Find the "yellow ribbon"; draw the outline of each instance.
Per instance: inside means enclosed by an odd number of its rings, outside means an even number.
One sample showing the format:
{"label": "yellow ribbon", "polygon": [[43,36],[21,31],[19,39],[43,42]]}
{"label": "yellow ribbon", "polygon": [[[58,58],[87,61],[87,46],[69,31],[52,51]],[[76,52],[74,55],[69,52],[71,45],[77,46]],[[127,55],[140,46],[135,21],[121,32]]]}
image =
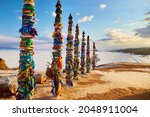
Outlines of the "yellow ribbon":
{"label": "yellow ribbon", "polygon": [[32,66],[29,66],[31,67],[27,67],[29,68],[25,70],[20,73],[19,76],[21,76],[25,73],[28,73],[29,69],[32,69]]}
{"label": "yellow ribbon", "polygon": [[35,0],[25,0],[24,2],[32,3],[33,5],[34,1]]}
{"label": "yellow ribbon", "polygon": [[52,35],[53,38],[56,34],[60,34],[60,30],[55,31]]}

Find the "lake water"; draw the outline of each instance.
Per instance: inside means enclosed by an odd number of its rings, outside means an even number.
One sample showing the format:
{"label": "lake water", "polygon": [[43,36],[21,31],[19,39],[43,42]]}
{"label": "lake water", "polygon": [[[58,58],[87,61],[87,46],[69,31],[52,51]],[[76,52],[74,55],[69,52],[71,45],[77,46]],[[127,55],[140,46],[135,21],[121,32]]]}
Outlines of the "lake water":
{"label": "lake water", "polygon": [[[148,56],[133,55],[124,53],[114,52],[97,52],[97,53],[99,56],[100,60],[97,65],[105,64],[109,63],[118,62],[130,62],[141,63],[145,63],[150,64],[150,55]],[[36,50],[35,53],[34,58],[36,65],[36,66],[35,70],[44,70],[42,71],[46,70],[46,68],[47,62],[51,62],[52,54],[51,56],[51,51],[45,50]],[[17,67],[19,64],[19,51],[17,50],[0,50],[0,58],[3,58],[6,62],[10,68],[15,67]],[[63,53],[63,61],[65,64],[65,50]]]}

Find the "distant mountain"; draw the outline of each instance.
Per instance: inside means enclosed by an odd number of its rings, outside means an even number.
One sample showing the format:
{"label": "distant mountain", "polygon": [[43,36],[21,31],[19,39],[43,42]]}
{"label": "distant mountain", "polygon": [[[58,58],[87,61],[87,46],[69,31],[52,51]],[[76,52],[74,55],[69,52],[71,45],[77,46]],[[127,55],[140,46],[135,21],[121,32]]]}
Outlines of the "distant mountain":
{"label": "distant mountain", "polygon": [[113,39],[108,38],[105,38],[97,40],[98,41],[108,41]]}
{"label": "distant mountain", "polygon": [[150,55],[150,47],[145,47],[141,48],[134,48],[122,49],[111,51],[114,52],[119,52],[128,53],[140,55]]}
{"label": "distant mountain", "polygon": [[20,48],[10,47],[0,47],[0,50],[11,50],[9,49],[14,50],[18,50]]}

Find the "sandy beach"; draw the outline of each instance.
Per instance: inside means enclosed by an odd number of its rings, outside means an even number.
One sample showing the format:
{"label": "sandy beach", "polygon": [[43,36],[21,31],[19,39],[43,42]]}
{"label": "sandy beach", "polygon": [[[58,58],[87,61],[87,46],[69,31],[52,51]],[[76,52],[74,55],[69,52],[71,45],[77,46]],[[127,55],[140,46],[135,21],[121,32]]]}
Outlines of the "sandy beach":
{"label": "sandy beach", "polygon": [[[132,63],[109,63],[111,64],[106,64],[102,65],[96,70],[92,70],[90,74],[80,75],[80,79],[76,81],[74,81],[74,87],[69,87],[65,85],[65,79],[63,79],[64,84],[63,89],[62,95],[61,96],[56,98],[51,95],[51,80],[49,79],[43,84],[37,84],[37,86],[35,90],[35,95],[33,96],[33,100],[150,100],[150,65],[146,64]],[[9,70],[7,71],[0,71],[1,76],[17,75],[17,70]],[[15,100],[15,96],[12,96],[8,98],[0,98],[2,100]],[[63,76],[66,74],[62,74]]]}

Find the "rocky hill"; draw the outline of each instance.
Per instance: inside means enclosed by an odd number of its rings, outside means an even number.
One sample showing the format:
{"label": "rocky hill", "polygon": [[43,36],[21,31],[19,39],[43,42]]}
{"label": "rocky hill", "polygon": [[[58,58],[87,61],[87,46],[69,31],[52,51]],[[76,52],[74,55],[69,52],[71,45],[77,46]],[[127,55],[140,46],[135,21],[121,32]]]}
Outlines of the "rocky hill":
{"label": "rocky hill", "polygon": [[0,70],[8,70],[9,69],[5,62],[6,61],[1,58],[0,59]]}

